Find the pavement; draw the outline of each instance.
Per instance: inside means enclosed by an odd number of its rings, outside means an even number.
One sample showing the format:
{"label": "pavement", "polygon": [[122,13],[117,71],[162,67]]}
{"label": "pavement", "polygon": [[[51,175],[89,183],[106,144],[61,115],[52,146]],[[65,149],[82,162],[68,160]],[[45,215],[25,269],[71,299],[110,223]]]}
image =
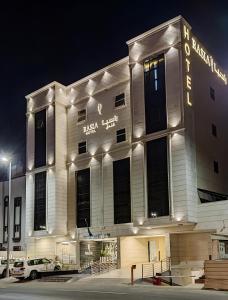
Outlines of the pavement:
{"label": "pavement", "polygon": [[19,282],[13,278],[0,280],[0,300],[48,300],[73,299],[88,300],[105,299],[110,300],[114,299],[135,300],[146,300],[148,299],[159,300],[219,300],[228,299],[228,292],[209,290],[202,290],[202,285],[197,285],[185,287],[156,286],[138,281],[134,286],[130,285],[129,278],[116,278],[118,273],[112,271],[112,275],[108,274],[108,276],[104,274],[97,276],[79,275],[81,274],[68,275],[72,278],[67,282],[62,283],[52,282],[40,282],[39,280],[31,281],[27,280],[23,282]]}

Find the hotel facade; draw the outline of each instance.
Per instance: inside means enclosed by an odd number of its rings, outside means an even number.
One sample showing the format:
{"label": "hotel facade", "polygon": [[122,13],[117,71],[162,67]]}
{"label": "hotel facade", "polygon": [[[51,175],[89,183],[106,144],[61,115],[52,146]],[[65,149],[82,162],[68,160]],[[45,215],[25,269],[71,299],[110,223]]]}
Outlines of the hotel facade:
{"label": "hotel facade", "polygon": [[226,124],[228,107],[227,96],[228,88],[226,75],[213,58],[193,34],[190,26],[183,17],[179,16],[127,42],[129,52],[128,56],[68,86],[53,82],[27,96],[27,162],[26,185],[26,239],[28,256],[39,256],[56,257],[63,261],[83,266],[103,258],[116,261],[119,267],[171,257],[172,265],[201,263],[207,258],[225,258],[228,253],[228,131]]}

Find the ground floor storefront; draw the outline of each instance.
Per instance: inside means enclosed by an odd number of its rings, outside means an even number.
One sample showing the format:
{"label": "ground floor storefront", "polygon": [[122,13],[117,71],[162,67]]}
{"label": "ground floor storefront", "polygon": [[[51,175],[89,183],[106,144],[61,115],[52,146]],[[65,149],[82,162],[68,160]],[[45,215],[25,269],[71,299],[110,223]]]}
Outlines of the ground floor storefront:
{"label": "ground floor storefront", "polygon": [[125,268],[135,264],[151,263],[161,261],[170,258],[172,266],[181,266],[182,268],[192,266],[202,270],[205,259],[224,259],[228,258],[228,236],[217,235],[213,232],[196,232],[192,231],[186,232],[173,232],[168,232],[161,234],[153,234],[149,235],[141,234],[116,236],[116,237],[95,238],[91,237],[75,240],[64,237],[49,237],[29,238],[27,245],[26,257],[45,257],[57,260],[66,265],[71,265],[77,268],[85,268],[95,263],[109,264],[111,263],[116,264],[116,268]]}

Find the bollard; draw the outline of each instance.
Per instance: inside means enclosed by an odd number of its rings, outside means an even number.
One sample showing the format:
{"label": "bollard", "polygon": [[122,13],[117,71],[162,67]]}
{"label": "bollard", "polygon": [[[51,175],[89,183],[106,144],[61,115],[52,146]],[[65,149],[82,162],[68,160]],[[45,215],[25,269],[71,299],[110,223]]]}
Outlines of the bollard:
{"label": "bollard", "polygon": [[134,283],[134,270],[136,269],[136,265],[132,265],[131,268],[131,285],[135,284]]}

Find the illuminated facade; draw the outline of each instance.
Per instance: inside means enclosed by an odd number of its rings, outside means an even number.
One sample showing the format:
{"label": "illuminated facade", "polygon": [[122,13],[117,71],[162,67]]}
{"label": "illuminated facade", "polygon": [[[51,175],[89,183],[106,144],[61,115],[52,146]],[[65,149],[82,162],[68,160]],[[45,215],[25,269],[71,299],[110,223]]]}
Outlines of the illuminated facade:
{"label": "illuminated facade", "polygon": [[195,38],[188,23],[181,17],[177,17],[127,42],[129,53],[127,57],[68,86],[54,82],[27,96],[27,124],[26,227],[28,255],[47,255],[78,264],[83,261],[98,260],[96,244],[107,243],[108,255],[117,259],[119,267],[171,256],[174,265],[184,262],[195,262],[200,263],[210,255],[214,257],[225,256],[228,251],[225,240],[228,239],[228,200],[228,173],[226,153],[227,149],[226,109],[227,105],[227,78],[225,74],[205,48]]}

